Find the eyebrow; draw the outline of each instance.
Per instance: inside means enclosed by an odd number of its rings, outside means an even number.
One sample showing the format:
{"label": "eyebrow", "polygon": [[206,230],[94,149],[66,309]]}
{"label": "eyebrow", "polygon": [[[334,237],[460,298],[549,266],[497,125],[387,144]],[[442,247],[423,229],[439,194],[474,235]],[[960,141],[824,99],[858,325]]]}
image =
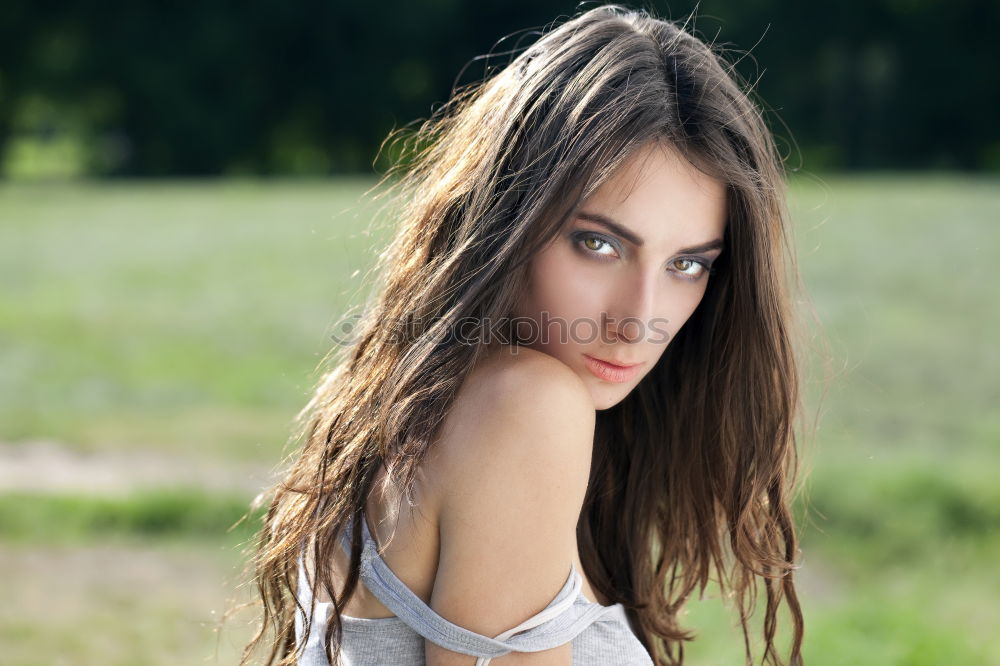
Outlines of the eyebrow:
{"label": "eyebrow", "polygon": [[[644,240],[633,232],[605,215],[583,211],[578,211],[577,217],[603,226],[638,247],[644,246]],[[701,244],[681,249],[678,253],[700,253],[725,248],[724,240],[720,238]]]}

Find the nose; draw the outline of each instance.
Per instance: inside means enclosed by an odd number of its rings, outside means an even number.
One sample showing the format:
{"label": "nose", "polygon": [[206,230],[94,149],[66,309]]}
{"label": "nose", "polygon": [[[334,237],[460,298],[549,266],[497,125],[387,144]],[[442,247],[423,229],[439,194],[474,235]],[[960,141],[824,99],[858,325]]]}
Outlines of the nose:
{"label": "nose", "polygon": [[651,319],[654,315],[657,285],[656,281],[658,276],[648,271],[642,272],[637,270],[623,281],[616,293],[615,301],[608,310],[611,339],[631,344],[641,341],[645,336],[649,328]]}

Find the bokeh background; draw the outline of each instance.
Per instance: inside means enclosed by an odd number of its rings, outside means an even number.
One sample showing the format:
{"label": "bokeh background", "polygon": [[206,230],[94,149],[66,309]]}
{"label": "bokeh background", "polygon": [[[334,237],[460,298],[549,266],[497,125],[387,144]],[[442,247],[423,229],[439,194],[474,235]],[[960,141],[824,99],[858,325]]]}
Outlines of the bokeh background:
{"label": "bokeh background", "polygon": [[[430,115],[456,86],[479,80],[533,41],[545,25],[596,3],[517,0],[162,2],[3,0],[0,9],[0,658],[4,665],[234,663],[256,614],[234,611],[219,632],[219,619],[253,595],[240,576],[244,548],[261,513],[236,524],[280,464],[297,410],[304,404],[339,323],[367,295],[369,269],[392,223],[365,194],[396,155],[386,135]],[[797,506],[802,528],[801,596],[807,621],[805,653],[808,664],[1000,664],[1000,449],[1000,317],[995,270],[1000,254],[999,3],[982,0],[846,0],[838,3],[702,0],[691,28],[732,60],[763,101],[786,162],[800,268],[810,301],[801,305],[810,336],[805,399],[816,432],[802,432],[807,481]],[[713,586],[684,619],[700,636],[685,652],[691,664],[742,664],[742,641],[733,616]],[[657,14],[684,19],[694,2],[644,3]]]}

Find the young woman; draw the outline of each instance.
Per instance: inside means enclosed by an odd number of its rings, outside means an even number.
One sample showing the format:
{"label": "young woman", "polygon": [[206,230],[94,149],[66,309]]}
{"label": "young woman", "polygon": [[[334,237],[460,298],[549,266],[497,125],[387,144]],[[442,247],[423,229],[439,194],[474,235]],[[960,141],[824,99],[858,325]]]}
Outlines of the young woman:
{"label": "young woman", "polygon": [[419,129],[399,185],[403,204],[397,236],[378,264],[384,280],[352,344],[346,346],[302,413],[302,447],[274,496],[258,546],[256,575],[264,606],[263,624],[244,658],[264,644],[269,664],[525,664],[678,664],[690,634],[679,625],[678,613],[697,587],[704,590],[713,569],[721,589],[738,602],[747,655],[751,660],[748,621],[761,583],[766,594],[763,658],[768,663],[785,663],[775,647],[777,615],[783,600],[792,618],[789,663],[799,663],[803,621],[792,578],[798,544],[789,506],[796,463],[793,423],[800,407],[790,308],[795,262],[791,255],[780,163],[766,125],[719,56],[679,26],[620,6],[601,6],[583,13],[551,30],[487,82],[460,92]]}

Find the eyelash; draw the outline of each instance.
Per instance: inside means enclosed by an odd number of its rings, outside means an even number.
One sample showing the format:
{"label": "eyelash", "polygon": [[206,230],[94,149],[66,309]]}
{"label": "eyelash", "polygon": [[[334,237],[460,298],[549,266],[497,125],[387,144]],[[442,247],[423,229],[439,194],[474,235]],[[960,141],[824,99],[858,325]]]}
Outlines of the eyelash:
{"label": "eyelash", "polygon": [[[574,235],[574,243],[580,250],[589,255],[594,256],[603,261],[609,258],[607,256],[583,246],[584,241],[592,239],[596,240],[612,248],[617,252],[618,250],[613,242],[609,239],[599,234],[591,232],[582,232]],[[686,260],[701,265],[704,269],[701,274],[695,277],[689,276],[682,271],[678,271],[683,279],[693,282],[700,280],[709,275],[715,272],[711,263],[697,257],[678,257],[675,261]]]}

